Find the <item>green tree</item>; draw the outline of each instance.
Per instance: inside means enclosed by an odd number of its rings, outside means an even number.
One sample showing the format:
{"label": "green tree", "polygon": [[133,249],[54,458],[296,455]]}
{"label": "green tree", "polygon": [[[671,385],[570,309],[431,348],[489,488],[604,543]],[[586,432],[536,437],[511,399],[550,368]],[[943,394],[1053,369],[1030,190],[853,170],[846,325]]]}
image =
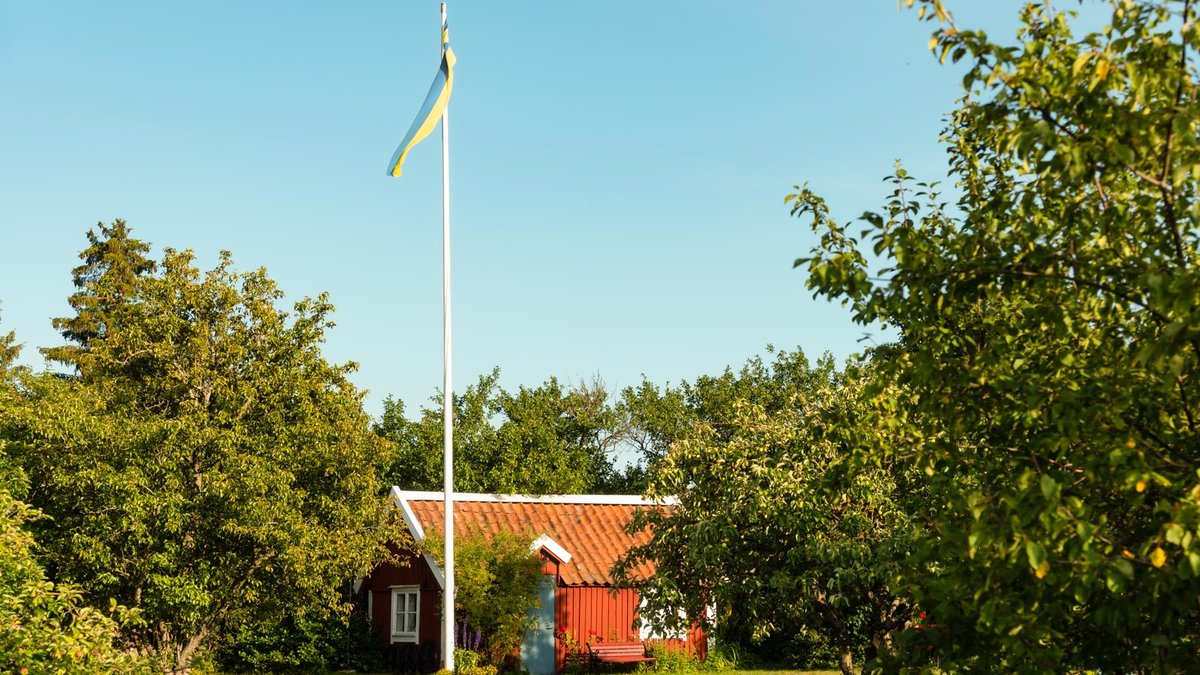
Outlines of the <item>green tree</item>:
{"label": "green tree", "polygon": [[[466,630],[480,630],[483,639],[482,654],[487,662],[498,667],[511,666],[509,657],[519,650],[526,630],[530,628],[530,611],[539,605],[538,586],[545,581],[540,572],[543,561],[538,553],[530,551],[529,547],[535,536],[532,532],[522,535],[506,532],[498,532],[485,536],[479,533],[455,537],[455,613],[465,624]],[[432,533],[423,545],[440,563],[443,559],[443,541],[441,536]]]}
{"label": "green tree", "polygon": [[645,380],[637,387],[629,387],[622,391],[617,410],[628,428],[622,440],[637,456],[644,471],[652,473],[657,465],[664,460],[673,444],[688,436],[698,424],[707,424],[721,434],[735,415],[735,402],[744,401],[761,405],[766,413],[772,414],[788,407],[795,392],[804,388],[811,375],[811,364],[800,349],[790,352],[767,345],[767,352],[771,360],[767,363],[760,357],[752,357],[736,371],[729,367],[717,375],[702,375],[693,382],[684,381],[675,386],[668,384],[661,387]]}
{"label": "green tree", "polygon": [[1070,15],[1033,2],[1023,10],[1016,46],[998,45],[980,31],[959,29],[939,1],[919,2],[921,16],[940,24],[930,44],[941,58],[966,59],[965,94],[944,132],[958,201],[948,207],[935,185],[919,183],[898,168],[884,209],[863,215],[863,241],[830,217],[826,204],[807,187],[791,196],[796,214],[810,217],[822,240],[810,257],[798,259],[815,294],[844,302],[862,325],[892,327],[900,338],[878,353],[871,414],[876,433],[861,437],[860,465],[891,464],[923,474],[930,499],[909,512],[927,531],[897,577],[930,617],[924,630],[906,635],[898,658],[920,661],[931,652],[950,670],[1176,672],[1194,669],[1200,644],[1200,477],[1199,409],[1200,279],[1197,256],[1200,174],[1200,112],[1194,54],[1198,36],[1192,2],[1111,2],[1111,18],[1101,30],[1076,35]]}
{"label": "green tree", "polygon": [[[0,485],[0,670],[7,673],[54,673],[86,675],[92,673],[135,673],[148,671],[148,664],[118,647],[118,620],[84,604],[78,590],[49,582],[33,554],[35,543],[24,525],[40,516],[36,510],[15,499],[4,485]],[[136,618],[117,612],[118,619],[132,621]]]}
{"label": "green tree", "polygon": [[[0,425],[0,671],[11,673],[131,673],[147,671],[149,664],[122,650],[118,639],[121,622],[136,623],[137,616],[117,607],[109,607],[107,613],[85,605],[78,589],[50,582],[35,555],[36,545],[28,527],[31,522],[43,518],[43,514],[20,500],[28,491],[28,478],[10,455],[8,443]],[[11,332],[0,338],[0,408],[11,404],[17,389],[18,370],[10,367],[19,349]]]}
{"label": "green tree", "polygon": [[67,300],[75,312],[74,316],[54,319],[53,325],[70,344],[41,350],[48,360],[66,365],[82,373],[93,341],[102,339],[120,327],[124,309],[136,292],[136,285],[139,278],[154,271],[156,262],[146,257],[150,250],[148,243],[130,237],[130,229],[123,220],[117,219],[110,226],[101,222],[87,232],[89,246],[78,255],[84,263],[72,270],[72,280],[77,290]]}
{"label": "green tree", "polygon": [[[505,392],[499,385],[500,370],[496,368],[454,398],[455,489],[462,491],[540,494],[604,492],[620,485],[621,474],[612,467],[612,457],[618,448],[624,428],[601,383],[564,388],[554,377],[535,388],[519,387],[516,393]],[[440,395],[433,398],[436,409],[423,409],[419,421],[407,420],[402,402],[389,399],[376,430],[397,446],[385,478],[406,489],[441,490],[442,482],[443,431]]]}
{"label": "green tree", "polygon": [[166,251],[158,274],[138,276],[123,300],[121,329],[89,342],[83,378],[29,377],[0,404],[0,429],[10,441],[8,451],[24,465],[30,478],[29,501],[52,518],[35,523],[35,533],[54,578],[78,585],[96,605],[114,599],[141,612],[145,624],[125,631],[131,642],[182,670],[219,633],[244,623],[340,607],[339,583],[364,572],[387,553],[383,542],[401,536],[375,476],[383,450],[360,406],[362,395],[346,378],[355,366],[330,364],[319,354],[332,308],[324,296],[297,302],[291,315],[276,308],[283,295],[263,271],[237,272],[226,252],[216,268],[203,274],[194,267],[191,252]]}
{"label": "green tree", "polygon": [[[889,643],[893,632],[904,626],[910,607],[890,590],[888,569],[907,551],[909,531],[898,497],[897,481],[886,468],[848,471],[845,429],[857,420],[862,406],[860,381],[837,370],[829,356],[811,367],[800,352],[780,354],[773,368],[756,359],[747,364],[740,388],[729,370],[723,378],[701,378],[690,391],[706,390],[713,396],[705,401],[703,419],[676,439],[650,476],[649,497],[679,497],[678,507],[640,511],[631,528],[649,528],[651,541],[630,551],[617,565],[616,574],[623,584],[636,588],[647,603],[642,620],[681,630],[681,617],[703,618],[710,626],[714,620],[726,640],[759,641],[782,637],[792,647],[802,635],[808,645],[829,648],[848,674],[854,659]],[[656,565],[656,575],[638,580],[630,572],[648,561]],[[708,616],[705,607],[716,606],[716,616]]]}
{"label": "green tree", "polygon": [[379,633],[371,625],[365,611],[356,611],[346,616],[333,615],[321,616],[312,612],[284,616],[278,621],[240,624],[233,633],[224,637],[214,659],[220,673],[324,673],[349,671],[371,673],[384,671],[384,654]]}
{"label": "green tree", "polygon": [[[428,418],[434,414],[427,410],[422,412],[422,419],[413,422],[406,417],[404,401],[389,397],[384,402],[382,415],[374,425],[375,432],[391,443],[389,460],[384,470],[383,481],[403,489],[438,490],[442,488],[442,455],[431,451],[434,438],[432,425],[435,423]],[[436,423],[440,426],[440,415]],[[456,455],[456,467],[459,460]],[[436,437],[439,443],[441,436]]]}
{"label": "green tree", "polygon": [[6,377],[15,364],[16,360],[19,356],[22,345],[16,343],[16,336],[14,331],[10,331],[6,334],[0,334],[0,378]]}

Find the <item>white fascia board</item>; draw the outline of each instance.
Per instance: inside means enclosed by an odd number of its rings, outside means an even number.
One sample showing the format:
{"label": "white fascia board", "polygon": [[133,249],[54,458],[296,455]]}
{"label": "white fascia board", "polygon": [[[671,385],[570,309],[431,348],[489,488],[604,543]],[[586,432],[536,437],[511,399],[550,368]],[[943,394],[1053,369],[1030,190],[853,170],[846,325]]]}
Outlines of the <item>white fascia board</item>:
{"label": "white fascia board", "polygon": [[[415,543],[422,544],[426,538],[422,527],[407,501],[412,493],[399,490],[395,485],[391,490],[391,496],[396,506],[401,512],[403,518]],[[434,576],[439,588],[445,589],[445,579],[443,571],[433,556],[426,552],[423,557]]]}
{"label": "white fascia board", "polygon": [[[679,505],[678,497],[668,497],[657,499],[649,499],[636,495],[581,495],[577,494],[563,495],[523,495],[476,493],[462,493],[456,492],[453,496],[454,501],[488,502],[493,503],[546,503],[569,504],[624,505],[641,505],[645,506],[664,505]],[[442,491],[405,491],[393,486],[392,491],[394,498],[401,498],[405,500],[440,501],[445,497]]]}
{"label": "white fascia board", "polygon": [[419,543],[423,541],[425,537],[422,526],[407,502],[408,494],[393,486],[391,492],[391,496],[396,506],[401,510],[402,516],[414,540]]}
{"label": "white fascia board", "polygon": [[536,539],[530,546],[530,552],[537,552],[545,548],[563,563],[570,563],[572,556],[568,551],[547,534],[543,534]]}
{"label": "white fascia board", "polygon": [[440,590],[445,588],[445,579],[444,574],[440,566],[436,561],[429,553],[425,553],[423,556],[431,571]]}

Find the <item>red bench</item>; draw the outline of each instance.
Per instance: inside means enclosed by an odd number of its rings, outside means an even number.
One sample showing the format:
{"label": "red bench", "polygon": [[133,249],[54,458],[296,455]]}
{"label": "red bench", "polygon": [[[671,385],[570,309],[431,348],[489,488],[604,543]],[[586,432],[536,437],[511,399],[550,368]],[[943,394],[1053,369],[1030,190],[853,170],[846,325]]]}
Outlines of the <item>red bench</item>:
{"label": "red bench", "polygon": [[652,663],[658,660],[654,657],[647,655],[645,644],[641,642],[631,642],[629,643],[588,643],[587,648],[593,660],[604,663],[634,663],[647,662]]}

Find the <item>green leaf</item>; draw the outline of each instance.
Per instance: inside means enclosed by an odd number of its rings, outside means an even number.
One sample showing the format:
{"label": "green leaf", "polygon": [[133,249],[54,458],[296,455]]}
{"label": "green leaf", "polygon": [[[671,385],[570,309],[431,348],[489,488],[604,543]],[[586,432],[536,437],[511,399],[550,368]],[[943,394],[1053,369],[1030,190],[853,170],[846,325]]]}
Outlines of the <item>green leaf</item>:
{"label": "green leaf", "polygon": [[1134,575],[1134,569],[1132,564],[1129,560],[1122,558],[1117,558],[1113,564],[1114,566],[1125,578],[1132,579]]}
{"label": "green leaf", "polygon": [[1075,60],[1072,66],[1072,75],[1077,76],[1082,69],[1093,56],[1094,54],[1089,51],[1082,51]]}
{"label": "green leaf", "polygon": [[1058,486],[1057,482],[1051,477],[1049,475],[1043,474],[1040,479],[1039,482],[1042,494],[1045,499],[1050,500],[1057,496]]}
{"label": "green leaf", "polygon": [[1028,561],[1030,566],[1035,569],[1042,565],[1046,560],[1045,550],[1041,544],[1032,540],[1027,540],[1025,546]]}

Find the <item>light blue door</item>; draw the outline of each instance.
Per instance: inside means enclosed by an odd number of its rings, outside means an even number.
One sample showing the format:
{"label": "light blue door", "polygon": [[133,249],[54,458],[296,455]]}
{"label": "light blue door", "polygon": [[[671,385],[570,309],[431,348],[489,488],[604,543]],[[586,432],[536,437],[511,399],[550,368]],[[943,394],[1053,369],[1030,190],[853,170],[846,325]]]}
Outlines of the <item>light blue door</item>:
{"label": "light blue door", "polygon": [[554,619],[555,613],[555,575],[543,575],[539,590],[540,606],[530,610],[530,616],[535,619],[534,626],[527,632],[521,648],[521,662],[531,675],[553,675],[555,671]]}

